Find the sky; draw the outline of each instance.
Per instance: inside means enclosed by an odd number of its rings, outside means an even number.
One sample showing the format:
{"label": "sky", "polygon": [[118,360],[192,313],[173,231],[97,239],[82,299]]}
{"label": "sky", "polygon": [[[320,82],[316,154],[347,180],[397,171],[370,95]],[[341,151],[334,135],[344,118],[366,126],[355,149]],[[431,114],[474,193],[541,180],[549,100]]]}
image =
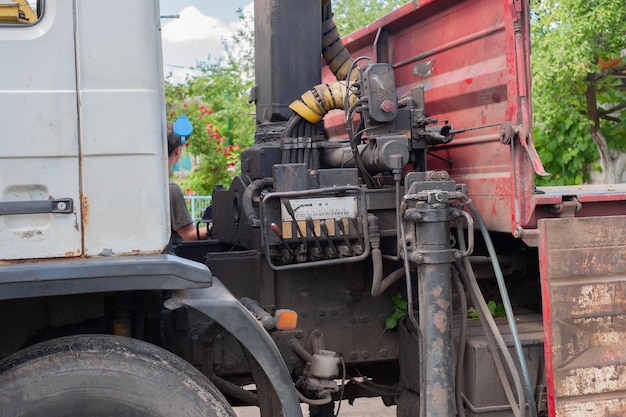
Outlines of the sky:
{"label": "sky", "polygon": [[253,12],[253,0],[160,0],[161,16],[179,15],[179,18],[162,18],[161,24],[162,30],[163,59],[165,76],[172,74],[171,81],[176,82],[184,81],[185,75],[191,71],[187,68],[196,66],[197,61],[206,61],[217,58],[223,54],[222,39],[228,39],[236,31],[238,24],[238,9]]}

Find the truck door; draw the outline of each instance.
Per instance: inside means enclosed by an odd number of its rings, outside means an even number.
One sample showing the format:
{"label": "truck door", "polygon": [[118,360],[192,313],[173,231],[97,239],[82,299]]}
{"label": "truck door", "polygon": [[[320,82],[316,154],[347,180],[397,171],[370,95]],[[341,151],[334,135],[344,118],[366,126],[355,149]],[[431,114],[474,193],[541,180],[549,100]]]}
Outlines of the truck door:
{"label": "truck door", "polygon": [[73,6],[71,1],[46,2],[45,12],[34,22],[16,22],[4,21],[0,23],[0,51],[2,62],[0,74],[0,216],[0,260],[78,256],[82,253],[81,233],[82,221],[80,207],[79,178],[79,153]]}
{"label": "truck door", "polygon": [[39,0],[39,15],[30,20],[0,24],[0,107],[2,147],[0,151],[0,260],[89,256],[113,256],[161,253],[169,238],[167,183],[167,164],[165,154],[165,115],[158,1],[132,2],[121,0],[102,2],[77,2],[70,0]]}

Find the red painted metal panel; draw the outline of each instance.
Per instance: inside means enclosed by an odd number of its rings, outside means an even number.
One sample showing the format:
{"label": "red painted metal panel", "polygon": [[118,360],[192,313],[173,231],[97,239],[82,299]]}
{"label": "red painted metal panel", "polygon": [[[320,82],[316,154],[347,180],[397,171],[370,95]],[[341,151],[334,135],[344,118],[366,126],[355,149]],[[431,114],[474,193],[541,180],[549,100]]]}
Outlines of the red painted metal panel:
{"label": "red painted metal panel", "polygon": [[[478,0],[462,1],[422,0],[416,9],[412,2],[343,39],[353,57],[366,56],[380,62],[387,62],[394,68],[398,93],[401,98],[419,85],[425,88],[426,111],[428,116],[437,118],[441,122],[448,120],[456,129],[490,125],[495,126],[458,134],[452,143],[433,149],[428,168],[447,170],[457,182],[467,184],[469,195],[484,215],[488,228],[495,231],[513,232],[517,226],[526,226],[532,217],[531,195],[534,189],[532,165],[527,154],[517,140],[511,145],[501,143],[500,124],[508,123],[514,126],[523,126],[522,131],[528,131],[530,122],[528,52],[528,17],[525,3],[512,0]],[[327,131],[334,137],[343,135],[344,116],[336,113],[327,116],[325,120]],[[334,78],[326,67],[322,76],[325,81]]]}
{"label": "red painted metal panel", "polygon": [[526,227],[536,227],[538,219],[545,218],[570,217],[592,217],[603,216],[626,215],[626,184],[588,184],[590,185],[572,186],[546,187],[539,188],[538,193],[533,194],[531,201],[533,215]]}
{"label": "red painted metal panel", "polygon": [[[398,93],[401,98],[417,86],[424,86],[427,115],[453,124],[456,129],[491,125],[495,126],[458,134],[451,143],[433,148],[428,168],[447,170],[455,181],[466,184],[469,195],[483,214],[488,229],[492,231],[512,232],[530,242],[536,234],[527,229],[536,229],[538,219],[571,216],[581,217],[626,214],[626,185],[605,186],[551,187],[536,190],[534,184],[534,170],[539,168],[531,158],[532,138],[520,135],[509,144],[502,144],[500,124],[508,124],[522,133],[530,131],[531,118],[530,89],[529,6],[527,0],[421,0],[417,9],[412,2],[342,39],[354,58],[366,56],[380,62],[387,62],[394,68]],[[325,119],[325,125],[332,137],[345,136],[343,112],[333,111]],[[328,81],[334,77],[327,68],[323,68],[323,80]]]}

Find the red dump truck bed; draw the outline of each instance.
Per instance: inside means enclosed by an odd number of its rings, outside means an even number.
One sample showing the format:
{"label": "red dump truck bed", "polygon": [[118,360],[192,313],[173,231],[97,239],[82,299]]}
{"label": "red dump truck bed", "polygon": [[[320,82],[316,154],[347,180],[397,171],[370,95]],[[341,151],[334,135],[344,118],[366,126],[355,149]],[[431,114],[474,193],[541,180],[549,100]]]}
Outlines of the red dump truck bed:
{"label": "red dump truck bed", "polygon": [[[411,3],[343,38],[346,47],[354,57],[367,56],[379,62],[389,63],[394,69],[399,96],[406,95],[415,87],[424,87],[427,116],[454,124],[455,130],[476,129],[457,134],[452,142],[432,150],[428,168],[447,170],[458,183],[467,184],[468,193],[484,215],[489,230],[523,234],[523,229],[535,229],[539,218],[560,216],[553,206],[577,197],[595,210],[578,212],[577,215],[600,215],[625,214],[626,186],[600,187],[561,187],[546,189],[544,194],[535,192],[534,171],[542,169],[534,149],[530,130],[531,122],[529,20],[528,6],[525,1],[505,0],[481,0],[461,1],[421,0],[418,5]],[[344,118],[338,113],[326,117],[326,127],[331,135],[340,136],[344,133]],[[333,80],[333,76],[325,67],[322,80]],[[614,202],[596,208],[595,202]]]}

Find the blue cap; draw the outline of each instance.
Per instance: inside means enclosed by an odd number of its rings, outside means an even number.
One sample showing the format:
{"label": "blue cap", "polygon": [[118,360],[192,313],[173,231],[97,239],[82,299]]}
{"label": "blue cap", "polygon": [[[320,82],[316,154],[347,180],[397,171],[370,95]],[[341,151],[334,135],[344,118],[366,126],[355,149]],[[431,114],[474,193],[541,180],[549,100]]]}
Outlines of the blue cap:
{"label": "blue cap", "polygon": [[189,137],[193,131],[193,126],[185,114],[181,114],[174,123],[173,127],[173,131],[179,136],[184,139]]}

